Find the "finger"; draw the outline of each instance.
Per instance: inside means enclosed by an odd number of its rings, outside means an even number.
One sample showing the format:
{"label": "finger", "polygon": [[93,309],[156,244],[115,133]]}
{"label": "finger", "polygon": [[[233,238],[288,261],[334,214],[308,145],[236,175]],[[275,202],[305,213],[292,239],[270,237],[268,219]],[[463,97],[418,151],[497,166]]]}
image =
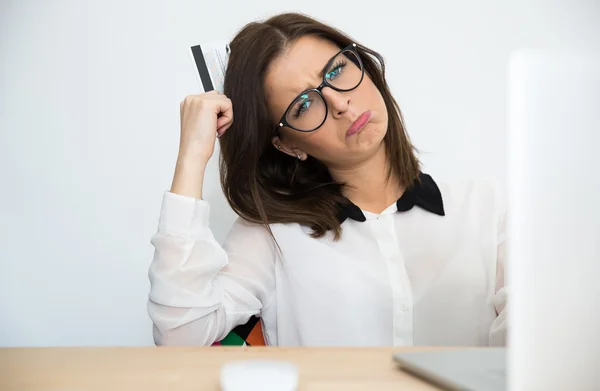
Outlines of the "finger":
{"label": "finger", "polygon": [[209,94],[211,95],[207,95],[203,96],[203,99],[206,100],[226,100],[230,99],[226,96],[222,94]]}
{"label": "finger", "polygon": [[230,124],[233,122],[231,118],[224,116],[220,116],[217,120],[217,128],[219,128],[225,125]]}
{"label": "finger", "polygon": [[[206,95],[219,95],[220,93],[216,90],[212,90],[207,92],[203,93]],[[200,95],[202,95],[201,93]]]}
{"label": "finger", "polygon": [[227,132],[230,128],[232,124],[232,122],[229,122],[222,126],[217,129],[217,137],[220,137]]}
{"label": "finger", "polygon": [[223,122],[226,119],[230,121],[233,121],[233,113],[231,101],[228,99],[224,100],[220,100],[213,103],[216,103],[216,109],[215,107],[216,112],[215,114],[219,115],[219,120],[220,118]]}
{"label": "finger", "polygon": [[233,122],[234,121],[227,117],[222,116],[218,118],[217,123],[217,133],[219,137],[227,130],[231,127],[231,126]]}

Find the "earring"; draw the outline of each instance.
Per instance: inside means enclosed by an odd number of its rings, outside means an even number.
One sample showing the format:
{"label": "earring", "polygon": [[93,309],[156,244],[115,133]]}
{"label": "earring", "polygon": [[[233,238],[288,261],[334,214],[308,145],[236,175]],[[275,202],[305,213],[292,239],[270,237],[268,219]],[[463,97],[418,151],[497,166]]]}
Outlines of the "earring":
{"label": "earring", "polygon": [[301,155],[297,154],[299,155],[296,155],[297,159],[300,160],[302,159]]}
{"label": "earring", "polygon": [[281,150],[281,146],[282,145],[278,144],[277,145],[278,150]]}

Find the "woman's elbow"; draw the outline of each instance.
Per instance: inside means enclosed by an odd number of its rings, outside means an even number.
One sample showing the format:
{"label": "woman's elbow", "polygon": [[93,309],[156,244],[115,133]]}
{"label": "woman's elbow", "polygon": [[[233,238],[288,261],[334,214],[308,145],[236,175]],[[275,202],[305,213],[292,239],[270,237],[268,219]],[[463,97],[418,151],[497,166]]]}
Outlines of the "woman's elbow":
{"label": "woman's elbow", "polygon": [[156,346],[212,346],[217,340],[216,336],[209,335],[206,333],[190,333],[189,330],[185,330],[185,326],[179,328],[166,330],[162,330],[154,324],[153,326],[153,338]]}

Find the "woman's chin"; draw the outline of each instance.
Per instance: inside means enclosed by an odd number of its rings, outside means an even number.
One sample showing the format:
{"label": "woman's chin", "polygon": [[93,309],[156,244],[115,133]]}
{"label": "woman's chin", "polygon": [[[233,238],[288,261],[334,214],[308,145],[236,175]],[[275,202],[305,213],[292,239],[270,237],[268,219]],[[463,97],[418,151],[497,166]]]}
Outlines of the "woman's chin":
{"label": "woman's chin", "polygon": [[353,149],[355,148],[359,148],[362,150],[373,148],[377,148],[381,144],[384,139],[386,132],[378,126],[368,124],[362,131],[348,139],[347,140],[349,147]]}

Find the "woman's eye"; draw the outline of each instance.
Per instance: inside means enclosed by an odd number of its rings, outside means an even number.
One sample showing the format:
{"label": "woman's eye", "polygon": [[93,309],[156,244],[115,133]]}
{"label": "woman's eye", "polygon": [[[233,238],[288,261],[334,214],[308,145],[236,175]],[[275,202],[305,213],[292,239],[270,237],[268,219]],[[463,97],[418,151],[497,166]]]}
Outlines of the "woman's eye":
{"label": "woman's eye", "polygon": [[342,68],[338,67],[334,69],[330,74],[330,78],[334,78],[340,73],[341,69]]}
{"label": "woman's eye", "polygon": [[339,76],[342,72],[343,68],[345,65],[346,64],[337,64],[331,71],[326,74],[326,78],[330,81],[333,80]]}
{"label": "woman's eye", "polygon": [[298,106],[296,110],[295,115],[296,118],[308,111],[312,103],[312,100],[305,100]]}

